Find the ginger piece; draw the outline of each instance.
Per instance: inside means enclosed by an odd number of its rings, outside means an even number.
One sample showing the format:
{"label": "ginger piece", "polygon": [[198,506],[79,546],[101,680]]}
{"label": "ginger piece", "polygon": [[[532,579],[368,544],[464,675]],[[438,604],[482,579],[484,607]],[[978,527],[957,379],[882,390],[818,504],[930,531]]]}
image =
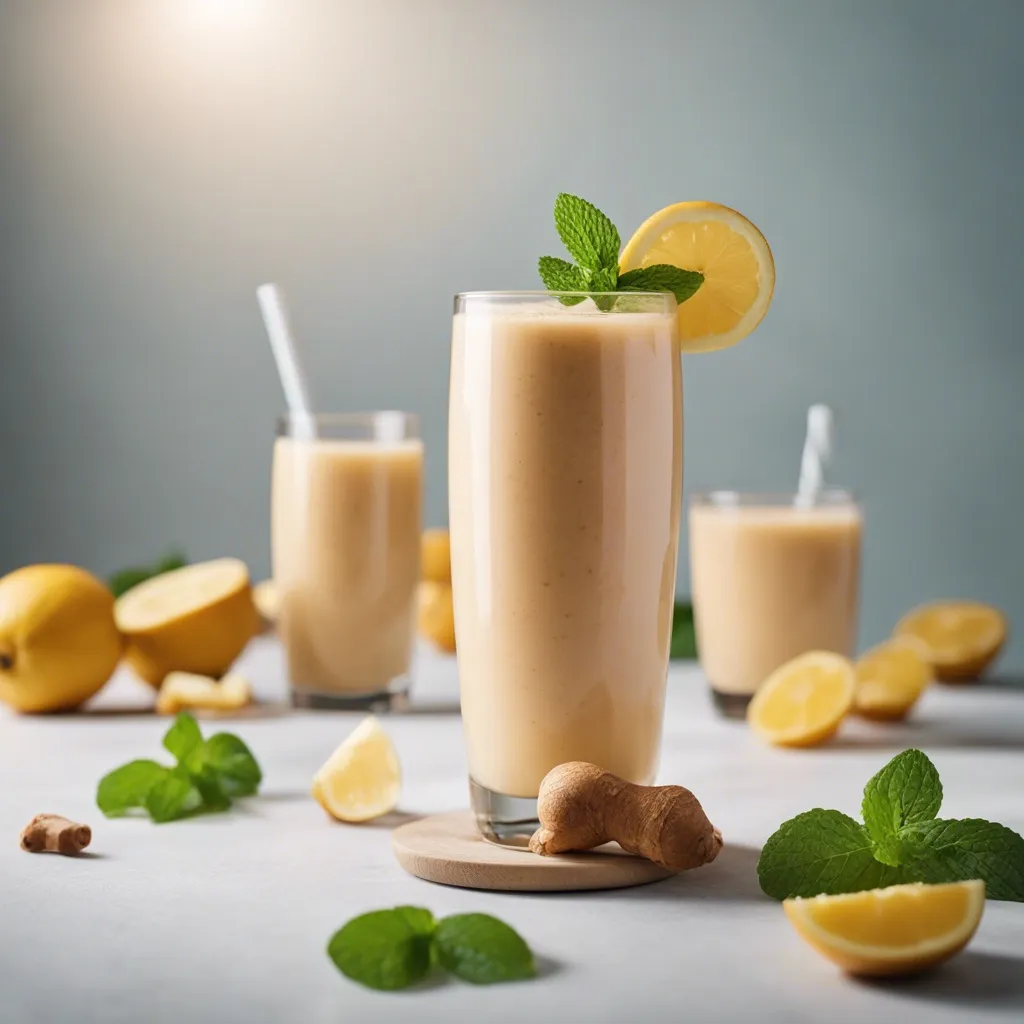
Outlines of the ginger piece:
{"label": "ginger piece", "polygon": [[37,814],[23,830],[20,837],[21,848],[29,852],[52,852],[70,856],[77,855],[91,843],[92,834],[90,826],[74,822],[64,817],[52,814]]}
{"label": "ginger piece", "polygon": [[646,787],[626,782],[598,766],[584,762],[568,762],[551,770],[542,781],[538,798],[538,815],[541,825],[529,841],[530,850],[536,854],[547,855],[591,849],[615,840],[624,850],[641,856],[673,872],[697,868],[714,860],[723,845],[721,833],[711,825],[696,797],[687,789],[677,786]]}
{"label": "ginger piece", "polygon": [[171,672],[166,677],[157,696],[156,707],[157,714],[174,715],[182,711],[198,710],[231,711],[244,707],[252,701],[250,682],[238,672],[229,673],[219,682],[209,677],[182,672]]}

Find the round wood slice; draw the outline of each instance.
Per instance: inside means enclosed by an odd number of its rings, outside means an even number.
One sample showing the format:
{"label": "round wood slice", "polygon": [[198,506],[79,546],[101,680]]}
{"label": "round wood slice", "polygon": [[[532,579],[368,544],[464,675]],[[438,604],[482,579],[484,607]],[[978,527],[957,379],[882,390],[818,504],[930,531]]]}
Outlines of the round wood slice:
{"label": "round wood slice", "polygon": [[592,852],[542,857],[521,849],[503,847],[484,841],[478,832],[471,811],[459,811],[425,817],[397,828],[392,835],[393,850],[401,866],[415,876],[436,883],[475,889],[534,892],[609,889],[642,885],[670,877],[671,872],[645,859],[626,853],[613,843]]}

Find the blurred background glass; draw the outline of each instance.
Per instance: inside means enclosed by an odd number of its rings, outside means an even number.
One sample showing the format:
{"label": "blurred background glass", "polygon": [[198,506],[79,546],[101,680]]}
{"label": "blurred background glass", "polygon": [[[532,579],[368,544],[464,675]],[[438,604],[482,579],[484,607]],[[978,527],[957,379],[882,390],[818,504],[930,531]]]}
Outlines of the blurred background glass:
{"label": "blurred background glass", "polygon": [[[260,577],[270,572],[269,490],[271,425],[283,404],[253,292],[265,280],[285,286],[324,409],[404,408],[420,414],[426,449],[426,523],[446,523],[445,435],[451,295],[469,289],[537,287],[536,256],[558,250],[549,209],[560,189],[594,200],[627,234],[656,208],[681,199],[713,198],[746,212],[769,237],[779,270],[775,301],[762,327],[735,350],[685,360],[685,489],[781,489],[795,485],[807,405],[824,400],[836,411],[839,444],[831,476],[862,494],[871,527],[865,534],[861,640],[877,641],[910,605],[943,595],[982,598],[1024,621],[1019,524],[1024,488],[1024,355],[1019,322],[1024,66],[1019,57],[1024,5],[1008,2],[753,0],[647,0],[630,4],[581,0],[4,0],[0,11],[0,572],[34,561],[71,560],[103,574],[179,546],[193,559],[235,553]],[[1024,644],[1015,644],[1003,667],[1024,668]],[[680,557],[679,591],[688,592],[688,561]]]}

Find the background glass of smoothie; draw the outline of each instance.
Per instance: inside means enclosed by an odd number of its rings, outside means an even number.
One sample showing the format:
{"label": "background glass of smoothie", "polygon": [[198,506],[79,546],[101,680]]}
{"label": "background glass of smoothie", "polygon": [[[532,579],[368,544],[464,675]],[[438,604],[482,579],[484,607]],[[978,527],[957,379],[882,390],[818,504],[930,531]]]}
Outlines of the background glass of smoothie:
{"label": "background glass of smoothie", "polygon": [[719,709],[727,714],[741,716],[755,690],[778,666],[809,650],[825,650],[853,656],[857,631],[862,523],[861,510],[849,491],[827,489],[810,499],[792,494],[768,495],[721,491],[693,497],[689,511],[689,528],[692,592],[699,659]]}
{"label": "background glass of smoothie", "polygon": [[572,760],[593,762],[636,784],[653,782],[659,759],[680,522],[682,458],[682,402],[675,299],[665,293],[598,296],[607,313],[588,300],[568,307],[547,292],[462,294],[455,299],[449,418],[449,490],[454,600],[463,723],[468,755],[472,806],[485,839],[520,846],[536,826],[536,799],[540,781],[553,766]]}
{"label": "background glass of smoothie", "polygon": [[340,709],[389,707],[408,691],[415,624],[415,605],[420,563],[423,450],[415,417],[399,412],[377,412],[282,419],[274,449],[272,492],[272,539],[273,575],[280,597],[279,631],[286,653],[293,702],[296,706]]}

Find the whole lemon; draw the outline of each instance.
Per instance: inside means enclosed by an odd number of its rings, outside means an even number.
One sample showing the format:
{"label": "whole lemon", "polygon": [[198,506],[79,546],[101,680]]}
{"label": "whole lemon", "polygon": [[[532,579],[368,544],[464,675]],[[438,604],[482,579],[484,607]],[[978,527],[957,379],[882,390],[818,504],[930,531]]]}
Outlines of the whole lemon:
{"label": "whole lemon", "polygon": [[101,582],[83,569],[68,565],[31,565],[17,570],[0,579],[0,700],[25,713],[71,709],[88,699],[106,683],[116,668],[122,654],[122,639],[114,621],[114,596]]}

